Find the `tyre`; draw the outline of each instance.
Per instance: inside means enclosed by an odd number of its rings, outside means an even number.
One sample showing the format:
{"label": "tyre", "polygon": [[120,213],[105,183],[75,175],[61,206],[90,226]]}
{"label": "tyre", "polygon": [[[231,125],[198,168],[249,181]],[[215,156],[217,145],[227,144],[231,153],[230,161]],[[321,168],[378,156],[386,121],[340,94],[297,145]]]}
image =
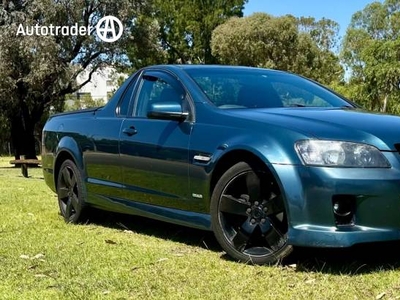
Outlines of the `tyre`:
{"label": "tyre", "polygon": [[253,168],[245,162],[239,162],[226,171],[217,183],[212,195],[210,212],[213,230],[217,240],[229,256],[238,261],[255,264],[273,264],[278,263],[292,252],[292,246],[287,244],[288,221],[283,198],[278,186],[272,176],[266,172]]}
{"label": "tyre", "polygon": [[80,172],[73,161],[69,160],[65,160],[61,165],[57,180],[57,193],[60,212],[66,222],[71,223],[81,223],[87,221],[87,209],[85,206],[85,199],[86,195],[84,183]]}

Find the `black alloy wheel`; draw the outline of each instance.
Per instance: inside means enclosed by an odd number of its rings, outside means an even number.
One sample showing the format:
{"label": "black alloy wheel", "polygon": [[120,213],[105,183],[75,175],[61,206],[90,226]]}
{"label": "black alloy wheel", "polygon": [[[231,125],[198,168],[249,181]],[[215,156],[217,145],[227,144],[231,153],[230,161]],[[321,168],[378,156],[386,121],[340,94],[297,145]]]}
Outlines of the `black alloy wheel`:
{"label": "black alloy wheel", "polygon": [[248,164],[241,161],[225,172],[218,182],[213,192],[211,206],[211,215],[213,228],[216,238],[228,255],[237,260],[254,264],[271,264],[278,263],[292,251],[292,246],[287,244],[288,221],[283,198],[278,186],[272,176],[266,172],[254,169]]}
{"label": "black alloy wheel", "polygon": [[57,183],[57,189],[58,201],[61,214],[66,222],[71,223],[79,223],[87,220],[86,215],[85,198],[85,194],[84,185],[81,174],[79,170],[74,163],[70,160],[65,160],[61,166],[58,176]]}

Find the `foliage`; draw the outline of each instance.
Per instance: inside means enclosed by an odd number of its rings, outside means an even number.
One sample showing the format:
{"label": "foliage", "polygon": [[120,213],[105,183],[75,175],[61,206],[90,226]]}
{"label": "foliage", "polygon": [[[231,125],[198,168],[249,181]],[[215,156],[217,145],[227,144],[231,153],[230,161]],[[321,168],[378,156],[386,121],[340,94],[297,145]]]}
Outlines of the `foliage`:
{"label": "foliage", "polygon": [[9,153],[10,131],[9,125],[6,118],[4,116],[0,115],[0,155],[2,154]]}
{"label": "foliage", "polygon": [[86,93],[82,95],[70,94],[71,95],[66,95],[64,107],[64,111],[71,111],[89,108],[98,107],[103,106],[105,103],[104,99],[93,99],[91,95]]}
{"label": "foliage", "polygon": [[400,78],[400,5],[398,0],[387,0],[383,2],[375,2],[368,5],[361,11],[354,14],[350,25],[347,30],[342,49],[341,55],[344,62],[350,71],[351,75],[349,84],[351,89],[357,92],[353,95],[355,100],[363,103],[368,109],[372,109],[394,113],[398,112],[398,105],[400,98],[399,88]]}
{"label": "foliage", "polygon": [[336,21],[324,18],[317,20],[312,17],[301,17],[297,20],[300,31],[308,33],[312,39],[316,42],[317,46],[322,50],[336,50],[338,46],[339,42],[339,32],[340,26]]}
{"label": "foliage", "polygon": [[335,44],[329,40],[337,35],[337,23],[324,19],[319,21],[309,18],[296,19],[292,16],[274,17],[264,13],[256,13],[248,17],[240,18],[232,18],[214,30],[211,43],[213,54],[217,56],[221,63],[228,64],[264,67],[285,70],[301,74],[327,84],[342,79],[343,71],[335,54],[330,50]]}
{"label": "foliage", "polygon": [[[115,1],[109,0],[62,0],[58,1],[48,0],[17,1],[5,0],[0,5],[0,73],[2,77],[0,84],[0,111],[10,122],[14,139],[23,138],[25,146],[24,152],[29,156],[35,156],[32,152],[32,138],[37,124],[51,107],[58,107],[64,99],[64,95],[74,92],[87,83],[91,77],[80,85],[76,85],[76,77],[90,66],[91,71],[90,75],[103,65],[124,63],[123,57],[124,49],[130,38],[130,31],[132,19],[139,14],[143,2],[130,0]],[[89,35],[68,36],[56,35],[39,36],[33,35],[27,36],[17,35],[19,24],[26,26],[48,26],[56,24],[63,26],[71,26],[76,25],[94,28],[100,18],[107,15],[117,16],[123,23],[126,29],[120,40],[114,43],[107,43],[100,40],[93,32]],[[18,127],[18,122],[24,126]]]}
{"label": "foliage", "polygon": [[134,69],[153,64],[168,63],[215,63],[216,61],[211,52],[210,44],[212,31],[230,17],[243,15],[244,5],[248,0],[175,0],[168,1],[160,0],[154,0],[152,8],[147,15],[141,15],[135,21],[135,26],[133,29],[133,34],[136,38],[131,41],[128,50],[128,55]]}

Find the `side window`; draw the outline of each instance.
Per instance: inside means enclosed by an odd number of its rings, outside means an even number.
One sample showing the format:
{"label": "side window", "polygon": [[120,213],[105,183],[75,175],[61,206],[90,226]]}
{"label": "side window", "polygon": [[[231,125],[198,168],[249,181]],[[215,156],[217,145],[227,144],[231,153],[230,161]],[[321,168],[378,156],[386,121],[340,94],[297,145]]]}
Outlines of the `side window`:
{"label": "side window", "polygon": [[185,97],[185,93],[183,89],[177,84],[173,84],[161,78],[150,76],[144,76],[142,82],[137,98],[136,103],[135,116],[140,117],[147,117],[147,114],[150,109],[152,104],[156,103],[165,102],[178,102],[182,104]]}
{"label": "side window", "polygon": [[133,93],[134,88],[136,84],[137,79],[137,75],[136,77],[132,79],[129,85],[125,90],[118,104],[116,111],[117,115],[123,117],[128,115],[129,105],[131,101]]}

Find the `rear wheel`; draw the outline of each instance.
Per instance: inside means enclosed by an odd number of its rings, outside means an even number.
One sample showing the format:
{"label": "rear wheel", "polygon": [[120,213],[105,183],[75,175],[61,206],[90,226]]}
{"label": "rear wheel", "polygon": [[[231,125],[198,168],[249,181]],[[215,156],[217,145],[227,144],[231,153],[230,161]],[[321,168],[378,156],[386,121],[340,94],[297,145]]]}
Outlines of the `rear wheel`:
{"label": "rear wheel", "polygon": [[280,190],[272,176],[266,172],[255,169],[245,162],[240,162],[228,169],[219,180],[212,195],[211,208],[211,216],[214,234],[222,247],[231,257],[240,261],[256,264],[271,264],[279,262],[292,251],[292,246],[287,244],[288,221],[283,199]]}
{"label": "rear wheel", "polygon": [[58,201],[61,214],[66,222],[73,223],[78,223],[86,221],[87,219],[85,203],[85,199],[86,195],[84,185],[81,174],[79,170],[76,166],[74,162],[70,160],[65,160],[62,164],[58,175],[57,184],[57,189]]}

